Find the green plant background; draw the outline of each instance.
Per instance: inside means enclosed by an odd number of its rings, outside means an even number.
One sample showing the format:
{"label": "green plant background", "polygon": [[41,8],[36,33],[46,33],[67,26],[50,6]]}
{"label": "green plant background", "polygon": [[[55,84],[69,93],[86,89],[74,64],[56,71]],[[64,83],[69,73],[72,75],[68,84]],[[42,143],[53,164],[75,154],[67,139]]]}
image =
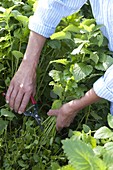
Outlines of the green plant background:
{"label": "green plant background", "polygon": [[0,93],[1,97],[0,104],[0,170],[23,170],[27,169],[38,170],[100,170],[112,170],[113,168],[112,158],[113,142],[113,119],[109,112],[109,104],[107,101],[103,100],[86,108],[80,112],[70,127],[65,129],[59,133],[56,132],[55,125],[55,118],[47,117],[46,112],[51,108],[59,108],[62,104],[75,98],[79,98],[84,95],[85,92],[90,89],[95,81],[104,74],[105,70],[113,63],[112,54],[108,49],[108,41],[102,34],[100,30],[101,25],[97,25],[92,15],[89,3],[85,4],[80,11],[66,18],[63,18],[57,27],[55,32],[47,41],[42,52],[37,70],[37,88],[36,99],[38,103],[39,113],[43,121],[44,131],[41,130],[33,119],[12,112],[6,103],[2,93],[6,91],[9,85],[11,79],[17,70],[20,63],[23,57],[27,44],[29,33],[28,25],[29,19],[33,14],[38,4],[35,0],[30,0],[24,1],[20,0],[5,0],[0,3],[0,82]]}

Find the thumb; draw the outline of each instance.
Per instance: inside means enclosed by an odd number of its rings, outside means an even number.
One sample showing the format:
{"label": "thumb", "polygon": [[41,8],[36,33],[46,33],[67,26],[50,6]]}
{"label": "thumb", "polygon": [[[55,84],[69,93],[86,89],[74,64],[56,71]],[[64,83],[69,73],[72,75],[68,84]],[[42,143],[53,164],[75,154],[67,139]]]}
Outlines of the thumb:
{"label": "thumb", "polygon": [[59,110],[58,109],[54,110],[53,111],[52,109],[48,111],[47,114],[49,116],[58,116],[59,112]]}

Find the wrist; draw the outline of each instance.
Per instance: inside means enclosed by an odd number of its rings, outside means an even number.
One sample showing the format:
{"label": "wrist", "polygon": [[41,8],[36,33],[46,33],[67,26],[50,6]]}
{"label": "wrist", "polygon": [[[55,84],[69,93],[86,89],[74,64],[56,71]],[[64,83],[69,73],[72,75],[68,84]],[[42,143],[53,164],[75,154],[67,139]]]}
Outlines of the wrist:
{"label": "wrist", "polygon": [[70,101],[68,104],[69,110],[70,108],[70,113],[72,113],[72,114],[76,112],[78,112],[82,109],[80,104],[80,100],[78,99],[77,99]]}
{"label": "wrist", "polygon": [[41,52],[43,47],[46,40],[46,38],[36,33],[31,31],[30,34],[28,43],[24,57],[22,62],[27,64],[28,65],[32,65],[36,68],[39,61],[40,55]]}

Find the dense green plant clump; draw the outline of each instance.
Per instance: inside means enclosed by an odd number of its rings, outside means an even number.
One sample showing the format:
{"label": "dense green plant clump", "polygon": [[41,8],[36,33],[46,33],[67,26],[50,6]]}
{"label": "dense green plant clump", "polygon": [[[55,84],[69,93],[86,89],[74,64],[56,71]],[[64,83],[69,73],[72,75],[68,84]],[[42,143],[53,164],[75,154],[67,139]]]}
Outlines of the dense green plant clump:
{"label": "dense green plant clump", "polygon": [[[86,91],[90,89],[95,81],[104,74],[105,70],[113,63],[112,54],[108,49],[107,40],[101,33],[101,25],[97,25],[93,18],[89,4],[87,4],[78,12],[61,20],[60,24],[57,26],[56,31],[47,41],[43,49],[37,71],[37,85],[36,100],[38,101],[39,113],[42,119],[42,124],[44,129],[43,132],[32,118],[27,118],[21,114],[21,116],[11,111],[1,94],[7,90],[11,79],[17,70],[22,59],[26,48],[29,34],[28,24],[29,20],[35,9],[37,4],[34,0],[5,0],[0,3],[0,74],[0,92],[1,96],[0,107],[0,170],[25,170],[29,169],[36,170],[112,170],[113,168],[112,158],[113,138],[113,119],[109,112],[109,104],[107,101],[103,100],[86,108],[80,112],[69,129],[66,129],[59,134],[55,131],[55,118],[47,117],[46,112],[51,108],[59,108],[64,103],[83,96]],[[88,13],[84,15],[85,10],[88,9]]]}

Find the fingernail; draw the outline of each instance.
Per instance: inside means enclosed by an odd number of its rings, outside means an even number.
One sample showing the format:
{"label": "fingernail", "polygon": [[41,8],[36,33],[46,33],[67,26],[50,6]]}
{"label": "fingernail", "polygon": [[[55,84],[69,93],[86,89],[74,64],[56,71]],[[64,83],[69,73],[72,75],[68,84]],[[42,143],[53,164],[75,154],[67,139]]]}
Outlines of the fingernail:
{"label": "fingernail", "polygon": [[9,102],[7,99],[6,103],[8,104]]}
{"label": "fingernail", "polygon": [[18,114],[22,114],[22,112],[20,111],[18,111]]}

